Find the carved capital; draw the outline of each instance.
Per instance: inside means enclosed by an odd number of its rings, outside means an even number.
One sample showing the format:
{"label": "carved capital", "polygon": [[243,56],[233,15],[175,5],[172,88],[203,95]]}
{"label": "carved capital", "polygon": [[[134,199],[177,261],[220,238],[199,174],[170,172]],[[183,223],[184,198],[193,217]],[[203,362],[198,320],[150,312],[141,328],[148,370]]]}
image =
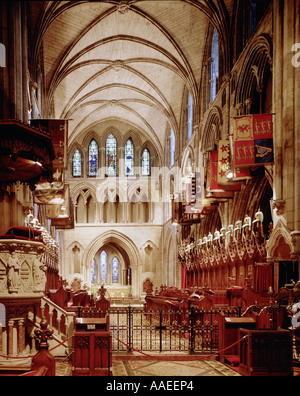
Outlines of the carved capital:
{"label": "carved capital", "polygon": [[276,210],[276,214],[279,216],[284,214],[285,212],[286,202],[285,200],[277,199],[279,200],[275,200],[271,201],[271,204],[272,210]]}

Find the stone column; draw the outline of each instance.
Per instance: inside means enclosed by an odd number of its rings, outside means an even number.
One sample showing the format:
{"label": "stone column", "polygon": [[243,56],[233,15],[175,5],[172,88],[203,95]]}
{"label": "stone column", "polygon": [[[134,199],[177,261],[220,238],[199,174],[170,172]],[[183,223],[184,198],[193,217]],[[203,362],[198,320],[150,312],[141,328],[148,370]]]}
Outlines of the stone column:
{"label": "stone column", "polygon": [[13,354],[13,343],[14,345],[13,338],[13,332],[14,320],[9,320],[8,323],[8,327],[7,338],[8,336],[7,343],[7,354],[10,356],[14,355]]}
{"label": "stone column", "polygon": [[293,64],[293,56],[296,54],[292,50],[293,45],[300,42],[299,23],[299,18],[300,0],[293,0],[286,2],[278,0],[274,0],[273,10],[274,16],[274,35],[273,72],[273,97],[274,127],[275,164],[274,167],[274,192],[273,199],[286,201],[286,212],[284,216],[287,223],[287,227],[291,230],[300,230],[300,187],[299,172],[300,158],[299,153],[300,147],[300,143],[298,135],[300,126],[299,117],[299,102],[300,94],[299,92],[300,68]]}
{"label": "stone column", "polygon": [[20,319],[19,321],[18,319],[18,353],[19,355],[23,353],[24,353],[25,347],[25,332],[24,319]]}

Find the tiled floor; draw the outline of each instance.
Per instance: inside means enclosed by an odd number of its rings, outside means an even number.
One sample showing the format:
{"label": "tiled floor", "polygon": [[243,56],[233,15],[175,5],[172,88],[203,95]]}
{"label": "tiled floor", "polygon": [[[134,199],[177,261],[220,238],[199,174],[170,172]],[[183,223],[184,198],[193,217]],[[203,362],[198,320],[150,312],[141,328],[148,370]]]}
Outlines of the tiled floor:
{"label": "tiled floor", "polygon": [[[181,376],[239,376],[238,372],[230,368],[215,360],[210,359],[204,360],[195,360],[195,357],[191,357],[192,360],[188,361],[177,360],[178,358],[174,357],[172,361],[145,358],[135,356],[127,357],[113,356],[112,372],[114,376],[170,376],[174,377]],[[56,368],[56,376],[71,376],[71,364],[61,359],[58,358]]]}

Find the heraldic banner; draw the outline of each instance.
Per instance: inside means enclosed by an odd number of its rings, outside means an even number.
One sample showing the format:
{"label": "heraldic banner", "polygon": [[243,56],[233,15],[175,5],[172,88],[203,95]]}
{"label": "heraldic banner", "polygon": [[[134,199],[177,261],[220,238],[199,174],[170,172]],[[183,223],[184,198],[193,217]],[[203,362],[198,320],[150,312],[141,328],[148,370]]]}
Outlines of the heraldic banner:
{"label": "heraldic banner", "polygon": [[273,131],[272,114],[256,114],[254,115],[247,115],[238,117],[234,117],[233,134],[234,154],[233,158],[234,162],[234,167],[247,167],[271,164],[274,164],[273,145]]}
{"label": "heraldic banner", "polygon": [[[223,185],[223,188],[228,188],[232,190],[237,190],[240,188],[240,184],[236,184],[236,182],[250,178],[250,172],[249,168],[240,168],[236,167],[236,168],[231,167],[232,158],[230,144],[229,140],[220,140],[218,146],[218,168],[217,181],[219,185]],[[228,169],[231,169],[233,175],[230,181],[227,177]],[[235,184],[236,188],[233,188]]]}

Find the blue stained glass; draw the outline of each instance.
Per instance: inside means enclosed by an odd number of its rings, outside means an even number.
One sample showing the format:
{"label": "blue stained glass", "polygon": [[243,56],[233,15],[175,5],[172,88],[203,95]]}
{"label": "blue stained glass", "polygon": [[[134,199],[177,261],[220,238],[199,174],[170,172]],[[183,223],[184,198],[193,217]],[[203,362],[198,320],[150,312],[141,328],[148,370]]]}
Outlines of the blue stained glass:
{"label": "blue stained glass", "polygon": [[116,176],[117,166],[117,144],[116,139],[113,134],[110,134],[107,139],[106,142],[106,174],[109,176]]}
{"label": "blue stained glass", "polygon": [[114,283],[118,283],[119,271],[119,261],[117,257],[114,257],[113,261],[112,259],[112,282]]}
{"label": "blue stained glass", "polygon": [[171,128],[170,145],[170,166],[171,168],[174,164],[175,160],[175,137],[174,132]]}
{"label": "blue stained glass", "polygon": [[91,282],[94,283],[95,281],[95,259],[93,259],[91,271]]}
{"label": "blue stained glass", "polygon": [[126,176],[130,176],[134,175],[134,148],[133,143],[131,139],[128,139],[125,146],[125,174]]}
{"label": "blue stained glass", "polygon": [[106,283],[107,281],[107,253],[104,251],[102,251],[100,255],[100,282],[102,283]]}
{"label": "blue stained glass", "polygon": [[73,155],[73,160],[72,158],[73,166],[73,177],[81,177],[81,172],[82,168],[81,161],[81,154],[78,149],[76,149]]}
{"label": "blue stained glass", "polygon": [[98,165],[98,146],[95,140],[93,139],[90,144],[89,147],[89,176],[95,176],[97,175]]}
{"label": "blue stained glass", "polygon": [[211,56],[213,61],[211,63],[211,102],[215,99],[217,91],[217,87],[218,69],[219,64],[218,55],[219,50],[218,45],[218,34],[216,29],[215,28],[213,36],[212,45]]}
{"label": "blue stained glass", "polygon": [[150,176],[150,154],[148,149],[145,149],[142,154],[142,176]]}

